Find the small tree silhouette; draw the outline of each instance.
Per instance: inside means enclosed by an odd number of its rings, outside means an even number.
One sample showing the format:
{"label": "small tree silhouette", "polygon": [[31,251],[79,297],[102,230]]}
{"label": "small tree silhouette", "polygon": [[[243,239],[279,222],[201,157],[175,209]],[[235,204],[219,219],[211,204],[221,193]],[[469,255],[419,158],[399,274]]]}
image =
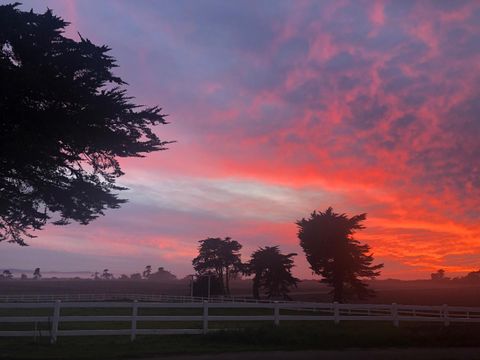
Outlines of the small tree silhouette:
{"label": "small tree silhouette", "polygon": [[33,279],[36,280],[40,279],[42,276],[40,270],[40,268],[36,268],[34,271],[33,275]]}
{"label": "small tree silhouette", "polygon": [[445,270],[443,269],[438,269],[436,273],[432,273],[431,276],[431,280],[435,281],[439,281],[447,279],[445,276]]}
{"label": "small tree silhouette", "polygon": [[148,279],[150,276],[152,272],[152,268],[151,265],[147,265],[145,268],[145,269],[142,274],[143,276],[143,278]]}
{"label": "small tree silhouette", "polygon": [[169,271],[163,268],[164,267],[159,267],[157,271],[157,272],[151,274],[148,279],[154,281],[172,281],[177,279],[176,276]]}
{"label": "small tree silhouette", "polygon": [[225,293],[230,295],[230,286],[229,288],[230,279],[234,278],[242,269],[242,265],[239,252],[242,247],[237,241],[233,240],[229,237],[224,238],[226,239],[216,238],[209,238],[199,241],[199,254],[192,262],[194,268],[199,275],[215,274],[218,279],[220,279]]}
{"label": "small tree silhouette", "polygon": [[102,275],[101,274],[102,279],[107,280],[112,280],[114,278],[113,273],[112,275],[109,271],[109,269],[104,269]]}
{"label": "small tree silhouette", "polygon": [[5,280],[9,280],[13,279],[13,275],[10,270],[4,270],[1,276],[1,278]]}
{"label": "small tree silhouette", "polygon": [[260,296],[260,289],[265,290],[268,298],[277,297],[281,297],[288,299],[289,288],[296,285],[300,280],[296,278],[291,274],[291,270],[294,265],[292,258],[298,254],[292,253],[286,255],[281,254],[278,246],[260,248],[252,254],[251,259],[245,266],[245,275],[254,275],[253,282],[253,296],[258,299]]}

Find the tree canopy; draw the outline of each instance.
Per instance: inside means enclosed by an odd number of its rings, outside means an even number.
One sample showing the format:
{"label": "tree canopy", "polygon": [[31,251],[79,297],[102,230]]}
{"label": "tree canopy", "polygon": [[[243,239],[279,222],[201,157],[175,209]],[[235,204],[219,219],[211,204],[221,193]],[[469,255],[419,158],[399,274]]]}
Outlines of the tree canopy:
{"label": "tree canopy", "polygon": [[364,298],[375,294],[361,278],[374,278],[379,275],[384,264],[372,265],[373,257],[367,244],[362,244],[353,238],[356,231],[364,228],[362,223],[366,218],[366,213],[349,217],[345,214],[336,214],[330,206],[325,212],[313,211],[308,219],[304,218],[296,222],[298,229],[298,238],[313,272],[324,277],[321,281],[333,286],[334,300],[341,302],[349,295]]}
{"label": "tree canopy", "polygon": [[268,298],[275,298],[280,297],[288,299],[289,290],[292,286],[296,286],[300,280],[296,278],[290,273],[294,265],[293,257],[298,254],[292,253],[286,255],[281,253],[278,246],[267,246],[264,248],[260,248],[253,253],[250,260],[246,265],[245,273],[248,275],[254,275],[253,280],[253,295],[256,299],[260,297],[260,290],[264,290]]}
{"label": "tree canopy", "polygon": [[42,277],[41,273],[40,268],[36,268],[34,271],[33,275],[33,279],[37,280],[41,278]]}
{"label": "tree canopy", "polygon": [[150,276],[152,272],[152,267],[151,265],[147,265],[145,268],[145,269],[142,273],[143,278],[148,279]]}
{"label": "tree canopy", "polygon": [[124,88],[125,82],[111,71],[117,66],[114,58],[109,55],[110,48],[104,45],[98,46],[82,36],[78,42],[62,35],[68,23],[48,10],[42,14],[20,11],[17,4],[0,5],[0,119],[0,240],[26,245],[25,239],[32,236],[32,230],[41,230],[48,221],[61,225],[74,221],[86,224],[103,214],[106,209],[118,208],[125,200],[118,197],[118,191],[126,188],[116,185],[116,179],[123,174],[118,158],[127,157],[140,157],[147,153],[164,149],[168,142],[160,140],[152,128],[158,124],[167,124],[159,107],[142,107],[134,103]]}
{"label": "tree canopy", "polygon": [[234,278],[242,269],[242,264],[239,251],[243,246],[229,237],[223,239],[219,238],[209,238],[199,241],[199,255],[193,259],[192,263],[195,270],[200,275],[207,275],[214,274],[222,283],[224,293],[230,294],[230,287],[229,285],[230,279]]}
{"label": "tree canopy", "polygon": [[177,279],[176,276],[169,271],[163,268],[164,267],[159,267],[157,271],[153,273],[153,272],[149,274],[148,279],[148,280],[157,281],[162,281],[164,282],[169,281],[173,281]]}

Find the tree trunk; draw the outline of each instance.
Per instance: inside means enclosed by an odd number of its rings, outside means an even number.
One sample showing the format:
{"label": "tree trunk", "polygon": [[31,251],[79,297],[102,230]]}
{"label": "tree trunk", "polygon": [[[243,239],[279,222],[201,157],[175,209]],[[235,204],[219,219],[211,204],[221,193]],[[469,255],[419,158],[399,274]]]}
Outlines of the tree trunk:
{"label": "tree trunk", "polygon": [[343,301],[344,294],[343,293],[344,288],[343,290],[344,285],[343,283],[343,279],[339,279],[334,282],[334,299],[332,299],[336,302],[342,303]]}
{"label": "tree trunk", "polygon": [[343,269],[340,268],[341,264],[339,259],[336,259],[338,265],[336,267],[335,271],[333,275],[334,299],[335,303],[336,302],[342,303],[344,299],[344,273]]}
{"label": "tree trunk", "polygon": [[253,280],[253,296],[255,299],[259,299],[260,298],[259,291],[259,282],[256,276]]}
{"label": "tree trunk", "polygon": [[226,274],[225,275],[226,291],[227,295],[230,295],[229,280],[229,267],[227,266],[225,270]]}
{"label": "tree trunk", "polygon": [[223,273],[223,267],[222,267],[219,272],[218,276],[220,281],[221,287],[221,291],[222,295],[225,295],[225,285]]}
{"label": "tree trunk", "polygon": [[343,243],[341,248],[337,250],[337,254],[334,258],[333,281],[334,291],[334,301],[341,303],[344,301],[344,290],[345,270],[344,268],[347,263],[349,259],[345,255],[348,251],[347,247],[347,243]]}

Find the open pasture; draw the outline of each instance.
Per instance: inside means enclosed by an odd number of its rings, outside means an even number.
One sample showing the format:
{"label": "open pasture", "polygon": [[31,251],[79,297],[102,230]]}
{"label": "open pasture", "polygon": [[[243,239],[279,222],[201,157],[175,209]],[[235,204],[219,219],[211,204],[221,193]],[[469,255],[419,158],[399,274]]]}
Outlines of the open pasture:
{"label": "open pasture", "polygon": [[[181,280],[166,282],[123,280],[105,280],[97,281],[86,279],[75,280],[71,279],[45,279],[40,281],[26,280],[0,281],[0,295],[12,295],[31,294],[37,295],[46,294],[146,294],[159,295],[163,294],[185,296],[190,295],[189,281]],[[377,291],[376,297],[368,299],[364,302],[380,304],[390,304],[395,302],[401,304],[434,305],[448,304],[454,306],[480,306],[480,284],[468,284],[440,283],[427,280],[406,281],[384,280],[370,282],[371,287]],[[292,289],[291,298],[296,301],[331,302],[330,289],[317,281],[311,280],[305,280],[300,283],[297,289]],[[250,279],[232,281],[231,288],[233,296],[250,297],[252,285]],[[348,302],[360,302],[353,299]]]}

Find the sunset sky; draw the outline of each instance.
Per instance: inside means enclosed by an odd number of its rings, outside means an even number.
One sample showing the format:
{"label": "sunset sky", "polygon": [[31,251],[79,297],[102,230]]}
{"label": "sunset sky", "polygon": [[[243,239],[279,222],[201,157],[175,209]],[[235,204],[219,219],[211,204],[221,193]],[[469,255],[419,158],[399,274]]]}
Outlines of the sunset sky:
{"label": "sunset sky", "polygon": [[386,263],[381,278],[425,278],[441,267],[452,277],[480,268],[480,1],[474,1],[240,1],[24,1],[20,9],[44,12],[48,7],[71,24],[65,35],[79,40],[77,32],[99,45],[107,43],[119,66],[115,71],[129,84],[128,91],[141,104],[162,106],[171,124],[157,128],[161,140],[177,140],[167,151],[150,154],[144,159],[121,159],[125,176],[118,181],[131,189],[121,194],[130,201],[118,210],[111,210],[90,225],[48,226],[25,248],[1,242],[0,269],[10,268],[75,271],[111,269],[115,274],[138,272],[148,265],[165,267],[180,277],[192,273],[191,260],[197,254],[198,239],[230,236],[244,245],[241,256],[245,261],[258,246],[279,245],[283,252],[297,252],[295,274],[303,278],[313,277],[297,240],[295,221],[330,206],[349,215],[367,212],[366,229],[356,234],[358,239],[371,245],[376,261]]}

